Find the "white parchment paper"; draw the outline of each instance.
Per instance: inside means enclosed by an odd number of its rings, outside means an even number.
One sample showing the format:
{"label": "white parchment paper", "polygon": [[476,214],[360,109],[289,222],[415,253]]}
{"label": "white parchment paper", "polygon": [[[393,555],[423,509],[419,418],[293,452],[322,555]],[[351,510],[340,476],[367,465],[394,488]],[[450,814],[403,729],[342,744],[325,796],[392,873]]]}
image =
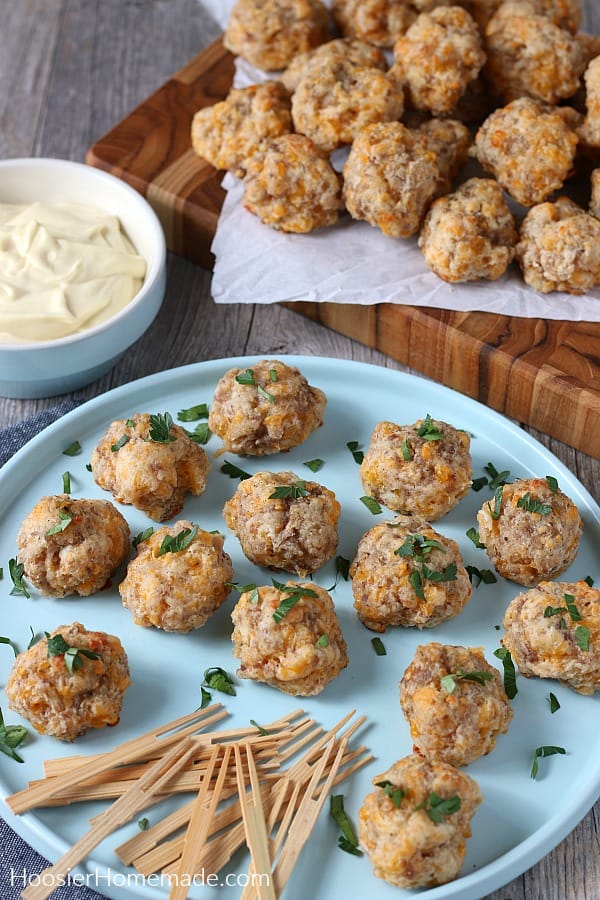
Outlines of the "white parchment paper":
{"label": "white parchment paper", "polygon": [[[514,316],[581,321],[600,321],[600,287],[581,297],[555,292],[543,295],[528,287],[524,282],[516,264],[498,281],[448,285],[427,269],[416,239],[388,239],[376,228],[345,216],[336,225],[305,235],[284,234],[264,225],[243,207],[243,183],[228,173],[222,181],[227,193],[212,246],[216,258],[212,286],[213,297],[217,303],[270,303],[299,300],[368,304],[396,303],[462,311],[478,310]],[[240,87],[265,80],[265,73],[238,59],[234,84]],[[202,0],[203,5],[224,29],[234,0]],[[335,168],[342,168],[343,154],[334,159]]]}

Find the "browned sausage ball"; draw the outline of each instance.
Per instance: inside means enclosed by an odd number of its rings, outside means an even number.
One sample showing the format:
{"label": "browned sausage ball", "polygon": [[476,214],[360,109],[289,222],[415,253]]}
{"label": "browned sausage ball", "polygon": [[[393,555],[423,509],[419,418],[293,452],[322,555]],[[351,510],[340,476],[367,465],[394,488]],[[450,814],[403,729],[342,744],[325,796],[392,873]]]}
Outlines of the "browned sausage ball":
{"label": "browned sausage ball", "polygon": [[484,503],[477,515],[480,538],[486,547],[486,551],[499,574],[508,579],[524,585],[533,585],[542,580],[560,575],[576,557],[582,531],[582,521],[574,502],[556,486],[555,480],[539,478],[517,480],[498,489],[495,497]]}
{"label": "browned sausage ball", "polygon": [[285,68],[296,54],[309,50],[328,40],[329,12],[320,0],[237,0],[230,14],[223,41],[225,47],[233,53],[241,56],[257,67],[269,71]]}
{"label": "browned sausage ball", "polygon": [[469,435],[449,424],[428,416],[410,425],[398,425],[391,422],[381,422],[374,428],[369,447],[360,466],[360,478],[366,493],[393,510],[408,514],[419,515],[429,521],[434,521],[455,507],[471,486],[472,466]]}
{"label": "browned sausage ball", "polygon": [[527,284],[541,292],[564,291],[575,295],[582,294],[600,282],[600,221],[583,210],[567,197],[561,196],[554,203],[548,202],[537,205],[530,209],[521,224],[519,241],[516,247],[516,256]]}
{"label": "browned sausage ball", "polygon": [[496,280],[501,277],[514,257],[517,232],[515,222],[500,185],[492,179],[471,178],[460,186],[454,193],[441,197],[434,201],[425,218],[418,242],[428,266],[441,278],[448,282],[461,282],[482,279]]}
{"label": "browned sausage ball", "polygon": [[25,518],[17,535],[18,560],[23,564],[25,577],[46,596],[61,597],[76,594],[87,596],[103,588],[113,573],[128,555],[130,548],[130,529],[124,517],[109,501],[72,498],[68,493],[43,497]]}
{"label": "browned sausage ball", "polygon": [[469,83],[475,80],[483,66],[486,58],[482,48],[481,36],[476,23],[467,11],[459,6],[442,6],[421,14],[394,46],[395,69],[402,72],[410,106],[428,111],[435,115],[450,113],[456,108]]}
{"label": "browned sausage ball", "polygon": [[343,208],[341,177],[333,168],[326,153],[317,147],[311,139],[301,134],[286,134],[265,143],[249,162],[247,175],[244,181],[244,208],[260,218],[263,223],[281,231],[295,233],[305,233],[336,223]]}
{"label": "browned sausage ball", "polygon": [[493,751],[498,735],[507,731],[513,715],[500,672],[486,661],[482,648],[465,647],[431,643],[418,646],[413,660],[406,669],[400,683],[400,704],[409,724],[415,749],[432,761],[442,761],[455,766],[466,765]]}
{"label": "browned sausage ball", "polygon": [[471,135],[469,129],[461,122],[454,119],[431,118],[419,125],[417,129],[418,134],[423,142],[425,149],[430,150],[435,154],[435,158],[439,171],[439,177],[436,195],[444,195],[451,191],[453,182],[460,169],[467,159],[471,141]]}
{"label": "browned sausage ball", "polygon": [[223,535],[202,530],[187,520],[181,520],[169,527],[163,526],[138,545],[136,558],[129,563],[126,576],[119,586],[123,605],[131,611],[135,624],[147,627],[153,626],[171,632],[185,633],[204,625],[208,619],[221,605],[230,593],[233,573],[230,557],[223,549]]}
{"label": "browned sausage ball", "polygon": [[438,533],[420,516],[397,516],[393,521],[377,525],[364,534],[360,541],[350,569],[355,608],[362,623],[372,630],[383,633],[390,626],[432,627],[457,615],[467,603],[472,593],[471,582],[464,566],[458,545],[453,540]]}
{"label": "browned sausage ball", "polygon": [[191,136],[193,150],[217,168],[227,170],[240,177],[245,174],[248,161],[266,140],[291,131],[291,111],[290,100],[287,90],[279,81],[270,81],[238,89],[232,89],[225,100],[199,110],[192,119]]}
{"label": "browned sausage ball", "polygon": [[527,677],[533,676],[556,679],[581,694],[590,695],[600,689],[600,592],[583,581],[572,583],[544,581],[513,599],[506,610],[503,623],[505,631],[502,643],[509,651],[521,674]]}
{"label": "browned sausage ball", "polygon": [[483,798],[477,783],[469,776],[444,762],[430,762],[417,753],[401,759],[372,781],[377,789],[366,797],[359,812],[359,842],[372,862],[374,875],[393,885],[408,889],[444,884],[458,877],[466,854],[466,840],[471,834],[470,821]]}
{"label": "browned sausage ball", "polygon": [[6,685],[10,708],[31,722],[36,731],[66,741],[72,741],[91,729],[118,724],[125,691],[130,683],[127,655],[118,637],[102,632],[88,631],[78,622],[71,625],[63,625],[17,656]]}
{"label": "browned sausage ball", "polygon": [[536,14],[533,7],[526,2],[506,2],[500,6],[487,25],[485,33],[485,49],[487,56],[485,74],[491,90],[507,102],[523,96],[528,96],[549,104],[555,104],[560,100],[572,96],[579,88],[579,80],[585,66],[585,56],[580,45],[570,33],[557,25],[546,16]]}
{"label": "browned sausage ball", "polygon": [[301,80],[315,68],[323,64],[333,66],[344,60],[358,67],[378,68],[383,71],[387,69],[387,61],[383,51],[365,40],[346,38],[339,38],[327,42],[312,50],[294,57],[289,65],[281,76],[281,81],[289,91],[294,91]]}
{"label": "browned sausage ball", "polygon": [[478,130],[472,152],[487,171],[491,173],[516,201],[527,207],[544,201],[556,190],[560,189],[572,170],[578,139],[559,112],[530,98],[522,97],[491,113]]}
{"label": "browned sausage ball", "polygon": [[391,48],[399,36],[404,33],[415,17],[415,12],[409,0],[333,0],[332,11],[333,19],[345,36],[362,39],[378,46]]}
{"label": "browned sausage ball", "polygon": [[410,129],[399,122],[371,124],[360,131],[354,141],[344,167],[344,197],[347,209],[353,218],[366,221],[390,237],[408,237],[417,233],[426,210],[437,190],[442,177],[435,152],[428,148],[427,142],[417,130]]}
{"label": "browned sausage ball", "polygon": [[324,392],[310,385],[298,369],[276,360],[262,360],[247,369],[234,368],[225,373],[217,384],[208,422],[210,429],[222,439],[224,449],[238,454],[259,456],[285,451],[301,443],[322,424],[326,400]]}
{"label": "browned sausage ball", "polygon": [[118,502],[132,505],[157,521],[164,521],[179,513],[183,507],[186,494],[200,495],[204,492],[210,463],[204,449],[191,439],[183,428],[173,422],[169,414],[136,414],[129,418],[113,421],[92,453],[91,463],[94,480],[104,489],[110,491]]}
{"label": "browned sausage ball", "polygon": [[292,472],[261,472],[241,481],[233,496],[224,506],[223,515],[227,524],[239,540],[246,557],[256,564],[305,576],[322,567],[336,552],[338,541],[337,523],[342,509],[333,492],[315,482],[302,480]]}
{"label": "browned sausage ball", "polygon": [[[238,676],[262,682],[289,694],[307,696],[319,693],[348,665],[347,647],[339,625],[332,599],[326,590],[312,582],[302,583],[288,581],[283,589],[265,586],[251,589],[241,595],[232,613],[234,654],[240,661]],[[287,605],[288,611],[279,616],[281,604]]]}

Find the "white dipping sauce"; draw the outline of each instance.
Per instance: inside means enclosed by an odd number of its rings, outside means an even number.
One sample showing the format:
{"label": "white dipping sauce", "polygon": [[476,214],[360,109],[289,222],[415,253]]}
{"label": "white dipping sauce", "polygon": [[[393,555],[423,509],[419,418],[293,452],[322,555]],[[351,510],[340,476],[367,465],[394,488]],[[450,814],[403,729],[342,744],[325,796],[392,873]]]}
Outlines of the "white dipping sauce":
{"label": "white dipping sauce", "polygon": [[49,205],[35,203],[27,206],[0,203],[0,343],[10,344],[50,340],[81,332],[112,317],[132,300],[141,287],[146,271],[146,263],[123,233],[118,218],[102,210],[84,205],[59,203]]}

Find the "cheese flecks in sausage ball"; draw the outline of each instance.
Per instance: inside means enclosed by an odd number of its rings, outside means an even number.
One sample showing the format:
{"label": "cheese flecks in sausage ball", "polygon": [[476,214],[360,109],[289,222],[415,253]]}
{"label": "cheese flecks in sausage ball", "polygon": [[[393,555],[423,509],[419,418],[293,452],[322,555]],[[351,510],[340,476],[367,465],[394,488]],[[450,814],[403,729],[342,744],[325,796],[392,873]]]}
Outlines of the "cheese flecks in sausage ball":
{"label": "cheese flecks in sausage ball", "polygon": [[335,224],[344,208],[341,177],[333,168],[326,153],[318,148],[310,138],[300,134],[286,134],[265,143],[249,162],[244,184],[243,206],[250,212],[258,217],[263,223],[283,232],[296,233],[307,233],[323,227]]}
{"label": "cheese flecks in sausage ball", "polygon": [[28,720],[37,732],[71,742],[91,729],[115,725],[119,720],[124,694],[130,683],[127,655],[118,637],[102,632],[88,631],[79,622],[68,625],[62,625],[17,656],[6,685],[10,708]]}
{"label": "cheese flecks in sausage ball", "polygon": [[289,91],[295,91],[301,79],[323,64],[334,66],[343,60],[358,67],[378,68],[383,71],[387,70],[387,62],[384,52],[375,45],[364,40],[347,38],[338,38],[327,42],[314,49],[298,55],[293,58],[290,64],[281,75],[281,81]]}
{"label": "cheese flecks in sausage ball", "polygon": [[342,145],[351,144],[361,129],[373,123],[396,121],[403,114],[404,98],[402,87],[376,67],[357,66],[348,60],[342,59],[332,64],[323,63],[313,67],[300,81],[292,97],[292,118],[295,130],[311,138],[322,150],[329,152]]}
{"label": "cheese flecks in sausage ball", "polygon": [[428,415],[411,425],[399,425],[386,421],[378,423],[373,432],[369,447],[360,466],[359,474],[365,492],[390,509],[403,513],[422,516],[428,521],[435,521],[455,507],[471,486],[472,466],[469,434]]}
{"label": "cheese flecks in sausage ball", "polygon": [[561,196],[554,203],[546,202],[531,208],[521,223],[519,240],[516,246],[516,257],[527,284],[543,293],[562,291],[577,295],[582,294],[600,282],[600,221],[586,212],[566,196]]}
{"label": "cheese flecks in sausage ball", "polygon": [[583,526],[577,507],[570,498],[559,489],[554,479],[533,478],[516,480],[497,489],[495,497],[484,503],[477,515],[480,538],[491,561],[500,575],[512,581],[528,586],[559,575],[571,564],[577,554]]}
{"label": "cheese flecks in sausage ball", "polygon": [[242,593],[232,613],[234,628],[232,635],[233,653],[240,661],[237,676],[262,682],[289,694],[307,696],[319,694],[348,664],[347,647],[337,617],[332,599],[326,590],[312,582],[302,583],[288,581],[282,588],[263,586]]}
{"label": "cheese flecks in sausage ball", "polygon": [[297,368],[276,360],[261,360],[248,369],[232,368],[222,376],[217,385],[208,420],[209,428],[222,440],[224,449],[240,455],[259,456],[285,451],[302,443],[321,425],[327,400],[324,392],[310,384]]}
{"label": "cheese flecks in sausage ball", "polygon": [[471,135],[469,129],[462,122],[452,119],[432,118],[421,124],[417,129],[418,134],[423,142],[425,149],[430,150],[435,154],[435,158],[439,171],[439,177],[436,195],[448,194],[452,188],[452,184],[460,169],[467,159],[471,141]]}
{"label": "cheese flecks in sausage ball", "polygon": [[507,609],[503,621],[505,632],[502,643],[510,652],[514,662],[523,676],[555,679],[585,696],[600,690],[600,591],[583,581],[572,583],[545,581],[512,599]]}
{"label": "cheese flecks in sausage ball", "polygon": [[224,540],[222,534],[205,531],[187,520],[181,520],[171,526],[158,529],[148,538],[137,545],[137,557],[129,563],[126,576],[118,587],[123,604],[132,614],[135,624],[147,627],[153,626],[169,632],[185,633],[204,625],[208,619],[223,603],[229,594],[233,570],[229,556],[223,549]]}
{"label": "cheese flecks in sausage ball", "polygon": [[408,722],[415,749],[432,761],[442,761],[455,766],[466,765],[494,750],[498,736],[506,732],[513,717],[513,712],[504,688],[501,673],[488,663],[481,648],[466,647],[431,643],[418,646],[413,660],[406,669],[400,683],[400,704]]}
{"label": "cheese flecks in sausage ball", "polygon": [[338,524],[341,508],[333,492],[316,482],[302,480],[293,472],[261,472],[241,481],[233,496],[226,503],[223,510],[224,519],[238,539],[247,558],[256,564],[304,576],[319,569],[335,554],[338,543]]}
{"label": "cheese flecks in sausage ball", "polygon": [[393,521],[377,525],[364,534],[360,541],[350,568],[355,609],[361,622],[373,631],[382,632],[392,626],[432,627],[457,615],[467,603],[472,593],[471,583],[456,542],[438,533],[420,516],[397,516]]}
{"label": "cheese flecks in sausage ball", "polygon": [[286,88],[276,80],[231,90],[225,100],[199,110],[192,120],[191,135],[192,147],[195,153],[207,160],[217,169],[228,170],[238,177],[244,176],[249,158],[258,150],[265,140],[291,131],[291,116],[290,99]]}
{"label": "cheese flecks in sausage ball", "polygon": [[130,418],[113,421],[91,455],[92,475],[99,486],[111,492],[118,502],[135,506],[156,521],[164,521],[179,513],[183,507],[186,494],[200,495],[204,492],[210,463],[204,449],[193,441],[182,427],[173,423],[169,414],[143,414],[135,413]]}
{"label": "cheese flecks in sausage ball", "polygon": [[502,97],[504,102],[509,102],[519,97],[528,96],[549,104],[554,104],[573,95],[579,89],[580,77],[585,67],[585,57],[583,49],[572,34],[555,24],[548,16],[536,13],[534,6],[526,2],[504,2],[498,9],[487,25],[485,32],[485,48],[487,56],[485,75],[492,92]]}
{"label": "cheese flecks in sausage ball", "polygon": [[296,54],[308,51],[328,40],[329,12],[321,0],[237,0],[231,12],[223,39],[224,46],[234,54],[242,57],[258,68],[269,71],[285,68]]}
{"label": "cheese flecks in sausage ball", "polygon": [[521,97],[490,114],[478,130],[471,152],[478,160],[486,171],[490,172],[510,195],[519,203],[528,206],[543,202],[556,190],[560,189],[573,168],[578,138],[557,110],[526,97]]}
{"label": "cheese flecks in sausage ball", "polygon": [[371,226],[379,228],[388,238],[409,237],[417,233],[426,210],[438,188],[441,177],[436,155],[428,146],[427,142],[417,130],[408,128],[399,122],[371,124],[360,131],[353,142],[343,170],[344,180],[343,194],[348,211],[354,219],[367,221]]}
{"label": "cheese flecks in sausage ball", "polygon": [[22,523],[16,538],[19,562],[23,564],[25,577],[45,596],[62,597],[75,594],[88,596],[103,588],[113,573],[130,553],[130,529],[124,517],[109,501],[89,499],[76,499],[67,494],[42,497]]}
{"label": "cheese flecks in sausage ball", "polygon": [[404,33],[415,18],[414,5],[407,0],[333,0],[332,15],[335,23],[346,37],[359,38],[378,46],[391,48],[399,36]]}
{"label": "cheese flecks in sausage ball", "polygon": [[465,9],[458,6],[440,6],[429,12],[422,12],[394,46],[395,65],[403,73],[408,102],[413,108],[425,110],[435,115],[451,113],[457,106],[469,83],[476,79],[486,60],[480,33],[475,21]]}
{"label": "cheese flecks in sausage ball", "polygon": [[466,853],[466,839],[471,836],[470,821],[483,798],[478,785],[470,776],[443,762],[431,762],[416,753],[400,760],[374,779],[375,791],[367,795],[360,809],[358,833],[360,844],[370,858],[375,876],[393,885],[408,889],[444,884],[459,876]]}
{"label": "cheese flecks in sausage ball", "polygon": [[425,218],[418,242],[427,264],[439,277],[448,282],[462,282],[482,279],[495,280],[501,277],[514,257],[517,232],[514,218],[506,201],[501,186],[493,179],[473,178],[465,182],[453,193],[434,201]]}

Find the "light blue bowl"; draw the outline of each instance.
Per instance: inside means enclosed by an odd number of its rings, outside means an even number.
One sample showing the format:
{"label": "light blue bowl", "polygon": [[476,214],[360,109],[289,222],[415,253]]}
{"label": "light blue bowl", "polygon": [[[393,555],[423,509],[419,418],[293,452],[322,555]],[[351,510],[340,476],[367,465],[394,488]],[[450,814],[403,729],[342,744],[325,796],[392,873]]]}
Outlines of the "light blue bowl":
{"label": "light blue bowl", "polygon": [[0,202],[22,204],[40,201],[45,203],[64,202],[83,203],[100,208],[118,216],[125,231],[139,254],[145,258],[147,265],[145,280],[138,294],[117,314],[105,322],[78,334],[53,340],[20,344],[0,344],[0,395],[14,398],[41,398],[69,392],[96,380],[112,368],[121,356],[148,328],[157,314],[164,297],[166,284],[166,245],[162,227],[153,209],[139,193],[122,181],[100,170],[77,162],[46,158],[25,158],[0,161]]}

